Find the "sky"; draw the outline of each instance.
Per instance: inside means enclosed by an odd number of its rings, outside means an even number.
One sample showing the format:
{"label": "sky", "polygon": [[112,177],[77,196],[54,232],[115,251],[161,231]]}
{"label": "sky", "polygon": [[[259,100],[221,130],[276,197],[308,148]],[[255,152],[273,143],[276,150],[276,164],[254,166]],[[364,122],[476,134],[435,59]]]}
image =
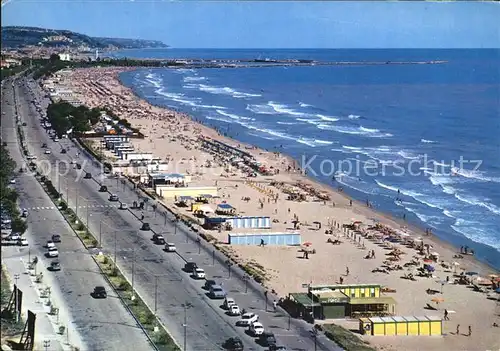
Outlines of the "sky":
{"label": "sky", "polygon": [[2,26],[13,25],[37,26],[47,28],[66,29],[93,36],[135,38],[159,40],[175,48],[500,48],[500,3],[484,2],[413,2],[344,1],[340,2],[284,1],[234,1],[216,2],[206,1],[114,0],[13,0],[2,7]]}

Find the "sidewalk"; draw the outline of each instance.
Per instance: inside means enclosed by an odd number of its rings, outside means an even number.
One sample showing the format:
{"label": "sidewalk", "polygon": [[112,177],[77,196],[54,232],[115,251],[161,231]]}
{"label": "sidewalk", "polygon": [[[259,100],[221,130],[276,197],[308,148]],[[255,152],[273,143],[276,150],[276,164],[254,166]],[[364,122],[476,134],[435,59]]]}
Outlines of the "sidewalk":
{"label": "sidewalk", "polygon": [[[74,346],[68,343],[79,343],[79,340],[71,340],[72,333],[63,322],[68,320],[65,315],[64,311],[60,310],[59,317],[50,315],[50,307],[46,305],[47,297],[41,297],[41,292],[45,287],[54,285],[50,284],[45,273],[41,283],[35,283],[34,271],[28,272],[28,249],[22,249],[15,247],[2,247],[2,264],[6,270],[12,287],[13,287],[15,274],[19,275],[17,284],[23,293],[22,319],[25,321],[27,317],[27,311],[30,310],[36,314],[35,335],[35,341],[34,350],[61,351],[74,350]],[[56,292],[51,294],[50,300],[57,306],[61,306]],[[66,326],[65,331],[63,335],[59,334],[59,326]],[[44,270],[40,260],[38,266],[39,272]],[[44,348],[44,341],[51,342],[47,349]],[[31,258],[36,255],[32,253]]]}

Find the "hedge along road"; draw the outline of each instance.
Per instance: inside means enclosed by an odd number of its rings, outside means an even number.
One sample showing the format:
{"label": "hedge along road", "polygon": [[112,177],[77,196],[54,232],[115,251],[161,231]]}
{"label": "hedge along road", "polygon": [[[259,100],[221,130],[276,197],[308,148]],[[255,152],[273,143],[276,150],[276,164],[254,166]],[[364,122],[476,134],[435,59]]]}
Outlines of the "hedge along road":
{"label": "hedge along road", "polygon": [[[225,261],[228,259],[217,251],[213,260],[213,247],[205,242],[196,243],[196,234],[181,225],[176,230],[170,220],[165,220],[164,216],[150,211],[144,211],[145,219],[155,232],[164,234],[167,241],[175,243],[181,256],[175,259],[177,267],[171,272],[173,256],[162,252],[160,248],[155,248],[150,242],[151,232],[139,232],[140,223],[134,216],[140,216],[141,212],[134,213],[133,217],[130,212],[111,208],[107,209],[108,213],[104,221],[94,220],[97,215],[92,213],[112,203],[106,201],[110,193],[98,193],[99,183],[107,186],[109,191],[118,195],[122,201],[129,204],[140,199],[128,186],[115,179],[109,179],[104,176],[101,169],[94,160],[81,153],[79,160],[85,170],[93,175],[93,179],[82,179],[78,184],[82,196],[92,199],[92,203],[89,208],[90,228],[95,233],[99,233],[99,221],[101,224],[103,241],[105,248],[107,239],[113,249],[114,235],[107,227],[119,228],[123,232],[133,230],[129,235],[117,235],[117,247],[123,245],[125,250],[121,256],[117,254],[119,265],[123,255],[126,272],[131,275],[131,263],[134,246],[136,259],[147,271],[149,286],[146,282],[145,287],[154,285],[154,274],[168,272],[174,283],[179,275],[184,280],[173,284],[180,296],[176,305],[185,303],[185,293],[179,293],[181,285],[194,287],[192,293],[198,296],[198,300],[211,307],[205,313],[218,315],[221,320],[215,323],[207,321],[217,326],[219,333],[224,332],[225,337],[238,335],[244,340],[246,348],[260,348],[253,340],[234,327],[236,319],[227,317],[216,303],[206,298],[205,291],[200,289],[200,283],[194,282],[180,269],[184,261],[193,261],[206,270],[207,278],[222,282],[225,289],[241,307],[258,314],[266,329],[274,332],[280,343],[297,350],[340,350],[337,346],[321,334],[316,340],[310,333],[311,326],[302,321],[288,318],[280,309],[278,313],[265,311],[265,302],[262,287],[251,281],[247,284],[242,278],[245,274],[234,265],[230,276]],[[179,341],[178,335],[183,336],[183,330],[178,330],[183,321],[169,322],[168,318],[172,319],[179,313],[178,307],[168,303],[168,308],[175,308],[167,319],[160,316],[175,338]],[[72,150],[67,154],[48,155],[53,162],[58,158],[68,161],[75,157],[76,151]],[[52,147],[73,147],[72,141],[62,139],[58,144],[50,142]],[[154,291],[147,290],[144,294],[139,290],[148,303],[154,303]],[[39,139],[47,134],[38,127],[34,137]],[[193,326],[189,319],[203,321],[188,316],[188,334]],[[212,337],[215,342],[221,342],[225,339],[220,335],[219,339]],[[65,191],[66,179],[61,184],[61,191]],[[78,211],[86,217],[86,209],[82,208]],[[268,311],[272,310],[272,299],[268,303]],[[157,297],[158,310],[160,310],[161,298]],[[150,264],[149,259],[156,260],[157,264]],[[69,180],[70,189],[75,185]],[[161,281],[169,279],[158,279],[158,287]],[[77,200],[72,200],[71,205],[75,205]],[[84,203],[80,197],[79,206]],[[192,312],[193,308],[189,308],[188,315]],[[136,275],[135,280],[137,286],[138,281]],[[120,244],[121,239],[125,242]],[[73,178],[75,174],[71,171]],[[76,195],[70,197],[75,199]]]}
{"label": "hedge along road", "polygon": [[[56,210],[30,210],[28,218],[31,256],[39,256],[38,271],[45,274],[44,281],[57,284],[51,286],[53,295],[60,295],[65,302],[65,306],[56,306],[61,309],[65,309],[71,317],[70,321],[60,321],[64,323],[71,322],[77,329],[86,350],[147,350],[152,348],[144,334],[134,320],[114,294],[110,293],[107,300],[94,300],[90,295],[94,286],[107,286],[106,282],[95,263],[60,213]],[[17,177],[16,186],[19,190],[21,206],[26,208],[31,207],[49,208],[54,206],[52,202],[34,177],[27,172]],[[7,141],[11,155],[20,168],[23,164],[23,160],[16,140],[17,136],[13,111],[2,119],[2,139]],[[53,273],[46,270],[50,261],[43,256],[45,242],[55,233],[62,235],[62,241],[58,246],[62,271]],[[9,100],[13,98],[11,86],[6,85],[4,95]],[[107,290],[112,291],[108,285]]]}

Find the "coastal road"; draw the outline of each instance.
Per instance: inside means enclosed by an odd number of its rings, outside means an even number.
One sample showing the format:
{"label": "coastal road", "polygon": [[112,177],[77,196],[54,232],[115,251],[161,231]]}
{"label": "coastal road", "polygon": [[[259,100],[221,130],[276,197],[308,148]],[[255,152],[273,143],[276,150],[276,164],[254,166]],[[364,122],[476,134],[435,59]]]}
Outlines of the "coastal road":
{"label": "coastal road", "polygon": [[[145,350],[152,349],[146,336],[126,309],[112,291],[101,274],[97,266],[62,216],[57,210],[46,210],[55,206],[35,179],[30,173],[17,174],[16,184],[22,208],[30,208],[28,217],[30,252],[31,257],[39,257],[38,271],[46,275],[52,276],[50,280],[55,281],[58,286],[52,286],[53,295],[57,289],[66,303],[65,308],[70,316],[72,324],[76,326],[86,350]],[[5,86],[2,96],[2,111],[7,112],[2,117],[2,141],[6,142],[11,156],[17,162],[18,168],[24,163],[18,146],[15,122],[14,97],[10,83]],[[50,264],[50,260],[43,256],[46,251],[43,247],[52,234],[61,234],[62,242],[58,244],[59,258],[62,268],[60,272],[51,272],[46,269]],[[106,286],[109,293],[108,298],[104,300],[93,299],[90,295],[94,286]],[[24,248],[22,254],[28,261],[28,249]]]}
{"label": "coastal road", "polygon": [[[107,199],[110,193],[98,193],[99,183],[107,185],[110,192],[117,193],[121,200],[129,204],[138,199],[137,194],[118,180],[105,178],[102,174],[100,167],[82,153],[78,160],[86,171],[92,173],[94,179],[79,179],[83,176],[70,167],[68,175],[61,177],[61,190],[64,194],[68,186],[70,206],[74,207],[78,198],[78,210],[81,218],[89,218],[89,225],[92,232],[101,234],[104,250],[112,255],[116,254],[118,264],[131,280],[133,266],[135,267],[134,282],[139,293],[151,306],[155,306],[155,294],[158,315],[176,339],[183,342],[185,334],[188,350],[215,350],[227,337],[238,336],[244,340],[246,349],[263,349],[239,328],[235,327],[236,318],[227,317],[220,307],[220,303],[208,299],[201,288],[202,282],[193,281],[181,268],[185,261],[194,261],[206,271],[208,277],[222,282],[224,287],[241,307],[259,314],[260,320],[268,330],[273,331],[280,343],[293,350],[338,350],[339,348],[321,335],[315,341],[310,332],[311,326],[294,319],[289,320],[282,312],[267,312],[261,287],[250,281],[247,285],[243,279],[243,273],[233,266],[231,278],[224,258],[217,252],[213,255],[213,249],[205,242],[196,243],[196,235],[180,224],[176,230],[170,218],[151,211],[151,206],[144,213],[146,221],[151,224],[154,231],[163,233],[169,241],[176,243],[180,255],[166,253],[150,242],[151,232],[143,232],[139,230],[141,224],[137,217],[142,213],[116,209]],[[28,104],[23,104],[27,118],[29,138],[36,141],[32,148],[34,154],[53,163],[63,159],[67,162],[76,156],[76,150],[68,139],[56,143],[49,141],[47,134],[39,126],[39,119]],[[54,152],[49,155],[43,154],[38,146],[46,141]],[[61,147],[71,148],[67,154],[60,154]],[[271,311],[272,300],[269,300],[267,310]],[[187,320],[187,328],[183,327],[185,316]],[[76,176],[81,177],[75,182]],[[188,306],[185,311],[183,305]]]}

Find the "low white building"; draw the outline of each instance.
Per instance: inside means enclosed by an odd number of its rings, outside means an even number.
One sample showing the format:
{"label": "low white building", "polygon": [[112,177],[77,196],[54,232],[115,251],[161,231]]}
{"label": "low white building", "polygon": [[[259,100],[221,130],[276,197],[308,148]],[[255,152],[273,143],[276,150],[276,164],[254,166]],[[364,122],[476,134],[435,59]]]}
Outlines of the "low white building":
{"label": "low white building", "polygon": [[133,160],[150,161],[154,158],[152,153],[142,152],[122,152],[121,157],[124,160],[132,161]]}
{"label": "low white building", "polygon": [[71,61],[71,55],[68,53],[60,53],[59,56],[60,60],[63,61]]}

